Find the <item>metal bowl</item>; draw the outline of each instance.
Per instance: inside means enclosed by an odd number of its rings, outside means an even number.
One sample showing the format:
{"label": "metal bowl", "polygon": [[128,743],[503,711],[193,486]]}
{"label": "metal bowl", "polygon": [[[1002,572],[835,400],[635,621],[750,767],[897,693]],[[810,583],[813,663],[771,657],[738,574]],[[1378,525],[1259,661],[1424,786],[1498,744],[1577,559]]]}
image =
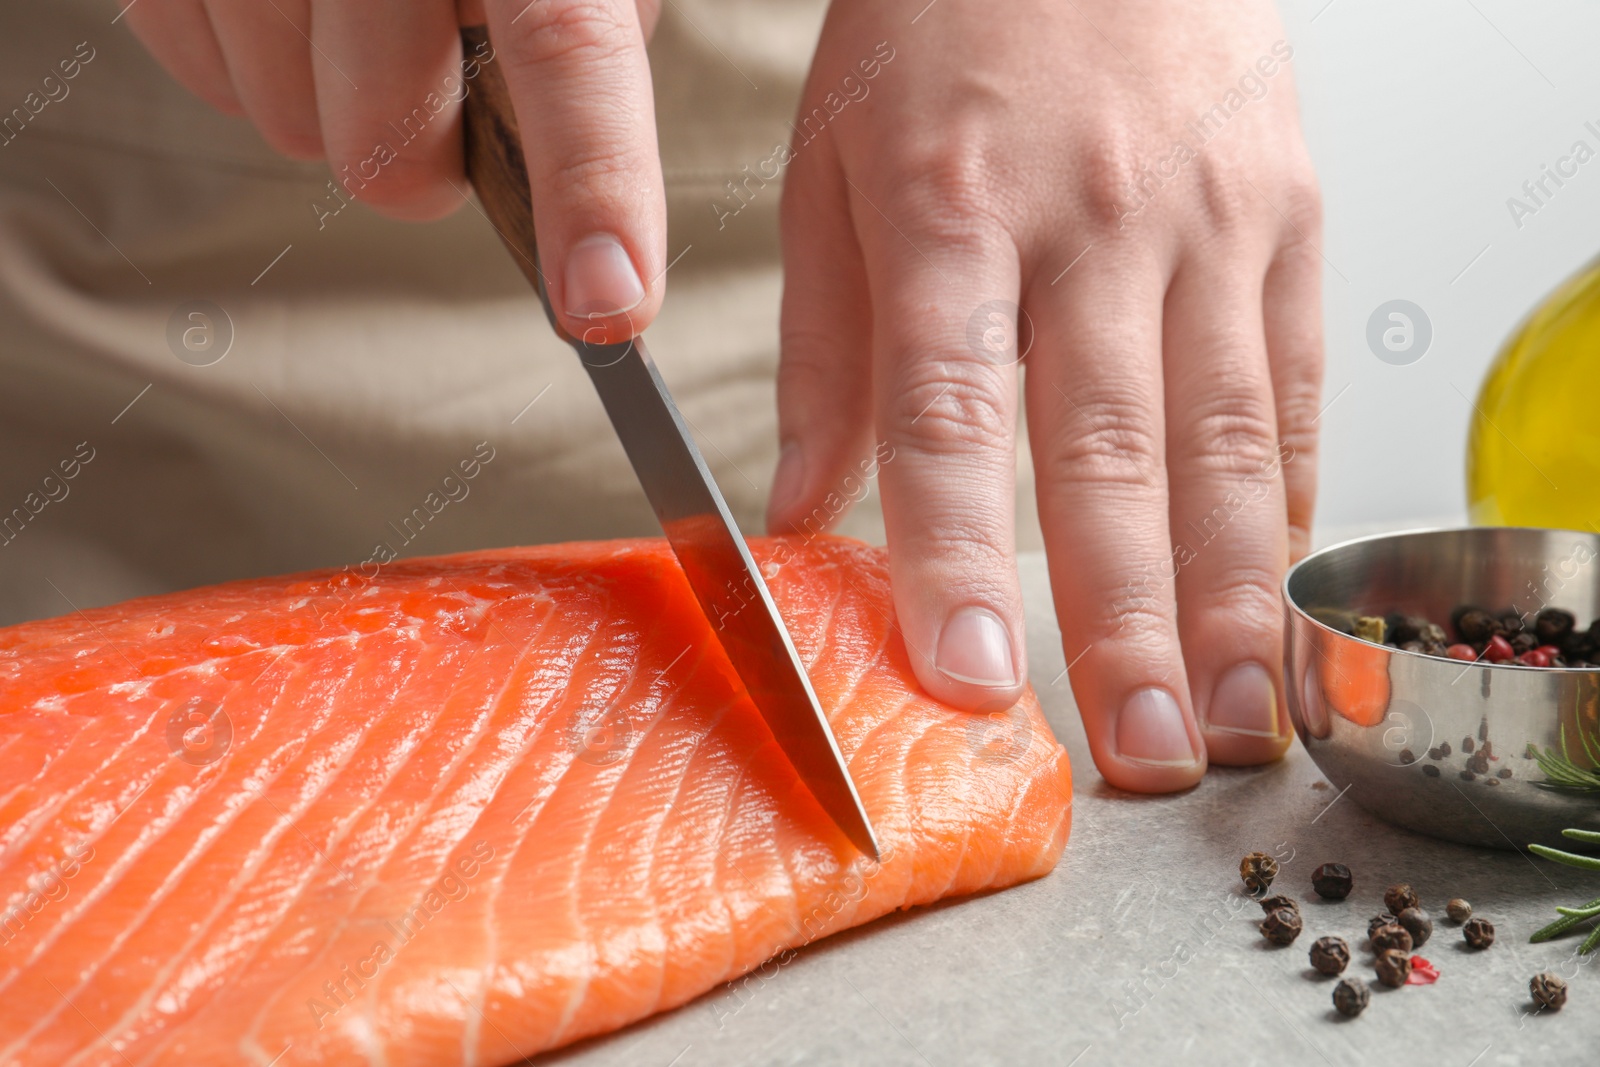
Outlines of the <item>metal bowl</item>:
{"label": "metal bowl", "polygon": [[[1571,844],[1558,836],[1566,826],[1600,830],[1600,793],[1574,792],[1549,782],[1529,749],[1562,751],[1564,726],[1567,754],[1580,767],[1594,767],[1584,754],[1579,734],[1600,744],[1600,668],[1540,668],[1460,662],[1370,643],[1317,621],[1312,614],[1340,608],[1364,615],[1417,614],[1447,625],[1456,606],[1469,603],[1496,611],[1511,607],[1530,621],[1545,606],[1571,610],[1582,626],[1600,614],[1600,536],[1561,530],[1483,527],[1409,532],[1354,540],[1315,552],[1290,569],[1284,579],[1286,696],[1299,739],[1325,775],[1362,808],[1389,822],[1442,839],[1504,849],[1524,847],[1531,842]],[[1490,750],[1486,774],[1480,758],[1486,744]]]}

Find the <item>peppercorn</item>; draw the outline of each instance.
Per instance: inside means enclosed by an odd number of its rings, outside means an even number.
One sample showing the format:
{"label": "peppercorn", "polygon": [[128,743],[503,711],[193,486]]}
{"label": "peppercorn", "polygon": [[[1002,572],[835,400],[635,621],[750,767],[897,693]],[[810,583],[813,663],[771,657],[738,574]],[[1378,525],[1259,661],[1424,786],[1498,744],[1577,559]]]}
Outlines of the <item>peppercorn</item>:
{"label": "peppercorn", "polygon": [[1424,620],[1418,632],[1420,640],[1426,645],[1433,645],[1444,646],[1448,644],[1448,636],[1443,628],[1436,623]]}
{"label": "peppercorn", "polygon": [[1385,913],[1373,917],[1369,920],[1368,931],[1369,940],[1381,928],[1390,925],[1395,924],[1396,920],[1395,916]]}
{"label": "peppercorn", "polygon": [[1472,645],[1461,643],[1457,643],[1448,646],[1444,651],[1445,656],[1459,661],[1472,662],[1478,658],[1477,650]]}
{"label": "peppercorn", "polygon": [[1513,771],[1508,767],[1499,769],[1496,773],[1496,777],[1500,779],[1509,779],[1513,777]]}
{"label": "peppercorn", "polygon": [[1475,746],[1474,740],[1471,736],[1463,737],[1462,746],[1462,751],[1467,754],[1473,753]]}
{"label": "peppercorn", "polygon": [[1413,967],[1410,955],[1405,951],[1390,950],[1379,953],[1374,965],[1378,980],[1385,985],[1394,988],[1405,985]]}
{"label": "peppercorn", "polygon": [[1342,1015],[1349,1017],[1358,1016],[1367,1006],[1370,1000],[1370,991],[1365,982],[1358,977],[1350,977],[1341,980],[1335,987],[1332,996],[1335,1009]]}
{"label": "peppercorn", "polygon": [[1335,936],[1326,936],[1319,939],[1312,944],[1309,959],[1312,967],[1322,974],[1330,976],[1335,976],[1343,972],[1350,962],[1350,951],[1347,943],[1342,938]]}
{"label": "peppercorn", "polygon": [[1462,780],[1469,781],[1475,780],[1476,776],[1475,772],[1470,769],[1463,769],[1459,774],[1459,776]]}
{"label": "peppercorn", "polygon": [[1539,612],[1535,620],[1534,629],[1540,639],[1546,643],[1554,643],[1574,630],[1576,620],[1571,612],[1556,608],[1545,608]]}
{"label": "peppercorn", "polygon": [[1471,758],[1468,762],[1468,767],[1476,773],[1482,775],[1487,775],[1490,770],[1488,755],[1484,752],[1480,751]]}
{"label": "peppercorn", "polygon": [[1279,868],[1275,859],[1265,853],[1257,851],[1247,854],[1240,863],[1240,875],[1250,893],[1265,892],[1277,875]]}
{"label": "peppercorn", "polygon": [[1314,891],[1322,898],[1332,900],[1341,900],[1347,897],[1353,889],[1353,877],[1349,868],[1344,864],[1329,862],[1320,865],[1313,873],[1312,879]]}
{"label": "peppercorn", "polygon": [[1432,920],[1425,911],[1419,907],[1411,907],[1403,910],[1397,917],[1397,923],[1411,935],[1413,946],[1419,948],[1427,942],[1433,930]]}
{"label": "peppercorn", "polygon": [[1282,946],[1290,944],[1298,937],[1302,930],[1302,920],[1298,910],[1289,908],[1280,908],[1269,913],[1259,926],[1262,935],[1271,943]]}
{"label": "peppercorn", "polygon": [[1386,910],[1391,914],[1397,916],[1407,908],[1419,906],[1418,897],[1410,885],[1405,883],[1399,883],[1389,886],[1384,895]]}
{"label": "peppercorn", "polygon": [[1540,1009],[1560,1010],[1567,1000],[1567,983],[1562,979],[1551,972],[1542,972],[1531,979],[1529,985],[1530,995]]}
{"label": "peppercorn", "polygon": [[1431,777],[1440,777],[1440,772],[1438,767],[1431,764],[1423,766],[1422,770],[1425,775]]}
{"label": "peppercorn", "polygon": [[1526,628],[1522,614],[1514,609],[1508,609],[1500,614],[1500,620],[1503,632],[1508,638],[1512,636],[1523,632]]}
{"label": "peppercorn", "polygon": [[1413,752],[1408,748],[1400,750],[1399,758],[1401,765],[1409,765],[1415,762],[1416,758]]}
{"label": "peppercorn", "polygon": [[1409,953],[1414,946],[1410,933],[1396,922],[1381,927],[1371,934],[1369,939],[1373,952],[1380,954],[1391,950]]}
{"label": "peppercorn", "polygon": [[1469,902],[1461,898],[1453,898],[1447,903],[1446,910],[1450,919],[1459,924],[1464,923],[1472,916],[1472,908]]}
{"label": "peppercorn", "polygon": [[1489,613],[1477,608],[1464,607],[1458,609],[1452,621],[1455,629],[1464,641],[1471,643],[1486,641],[1504,628]]}
{"label": "peppercorn", "polygon": [[1463,935],[1466,942],[1471,948],[1480,950],[1489,948],[1495,941],[1495,929],[1492,923],[1481,917],[1469,919],[1463,926]]}
{"label": "peppercorn", "polygon": [[1511,637],[1509,642],[1514,652],[1520,655],[1532,652],[1540,643],[1534,634],[1524,632]]}
{"label": "peppercorn", "polygon": [[1508,641],[1504,637],[1497,635],[1490,639],[1483,650],[1482,657],[1494,663],[1502,663],[1509,662],[1516,654]]}
{"label": "peppercorn", "polygon": [[1498,787],[1500,784],[1500,780],[1496,778],[1485,778],[1485,785],[1493,787]]}
{"label": "peppercorn", "polygon": [[1295,911],[1298,915],[1300,910],[1298,903],[1294,898],[1281,894],[1277,894],[1269,897],[1260,898],[1258,902],[1265,914],[1283,908]]}
{"label": "peppercorn", "polygon": [[1452,748],[1448,742],[1442,742],[1438,747],[1441,757],[1449,757],[1452,753]]}

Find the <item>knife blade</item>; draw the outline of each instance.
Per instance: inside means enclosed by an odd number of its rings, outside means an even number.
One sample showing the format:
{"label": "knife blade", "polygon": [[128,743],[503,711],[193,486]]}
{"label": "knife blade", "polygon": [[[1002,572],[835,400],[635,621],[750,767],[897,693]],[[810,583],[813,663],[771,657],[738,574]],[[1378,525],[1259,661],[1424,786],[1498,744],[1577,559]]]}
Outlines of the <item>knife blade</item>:
{"label": "knife blade", "polygon": [[785,755],[822,808],[860,851],[877,861],[880,853],[872,826],[802,662],[761,573],[684,420],[640,336],[621,343],[592,343],[568,334],[553,311],[538,263],[528,178],[507,86],[493,60],[486,26],[468,26],[461,29],[464,53],[478,63],[464,102],[464,137],[467,172],[486,214],[538,294],[553,328],[578,354],[699,603],[731,663]]}

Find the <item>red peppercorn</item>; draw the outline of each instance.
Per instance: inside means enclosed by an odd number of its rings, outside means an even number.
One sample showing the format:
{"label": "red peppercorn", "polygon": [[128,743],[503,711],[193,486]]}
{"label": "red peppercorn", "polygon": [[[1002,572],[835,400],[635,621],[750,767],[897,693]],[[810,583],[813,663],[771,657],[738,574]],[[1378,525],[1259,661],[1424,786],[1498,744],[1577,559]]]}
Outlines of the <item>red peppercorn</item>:
{"label": "red peppercorn", "polygon": [[1457,643],[1446,648],[1446,655],[1453,659],[1470,662],[1477,660],[1477,654],[1471,645]]}
{"label": "red peppercorn", "polygon": [[1490,639],[1483,654],[1484,658],[1494,663],[1504,663],[1513,659],[1515,654],[1509,642],[1503,637],[1497,634]]}
{"label": "red peppercorn", "polygon": [[1519,658],[1520,663],[1525,666],[1544,668],[1550,666],[1550,657],[1539,648],[1523,653]]}
{"label": "red peppercorn", "polygon": [[1543,645],[1538,647],[1534,650],[1543,654],[1547,657],[1552,658],[1561,655],[1561,649],[1554,645]]}

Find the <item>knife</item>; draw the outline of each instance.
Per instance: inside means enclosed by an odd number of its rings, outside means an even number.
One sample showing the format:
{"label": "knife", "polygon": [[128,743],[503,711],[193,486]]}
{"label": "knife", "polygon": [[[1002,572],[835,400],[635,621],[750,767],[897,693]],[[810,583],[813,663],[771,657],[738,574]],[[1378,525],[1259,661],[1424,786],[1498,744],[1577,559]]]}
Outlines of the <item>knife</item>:
{"label": "knife", "polygon": [[538,266],[529,181],[507,84],[490,56],[486,26],[462,27],[464,54],[478,58],[478,69],[464,100],[465,167],[486,215],[537,292],[553,329],[577,351],[673,550],[727,656],[787,758],[823,809],[860,851],[877,861],[880,853],[871,824],[807,674],[758,567],[641,337],[622,343],[591,343],[568,335],[553,310]]}

